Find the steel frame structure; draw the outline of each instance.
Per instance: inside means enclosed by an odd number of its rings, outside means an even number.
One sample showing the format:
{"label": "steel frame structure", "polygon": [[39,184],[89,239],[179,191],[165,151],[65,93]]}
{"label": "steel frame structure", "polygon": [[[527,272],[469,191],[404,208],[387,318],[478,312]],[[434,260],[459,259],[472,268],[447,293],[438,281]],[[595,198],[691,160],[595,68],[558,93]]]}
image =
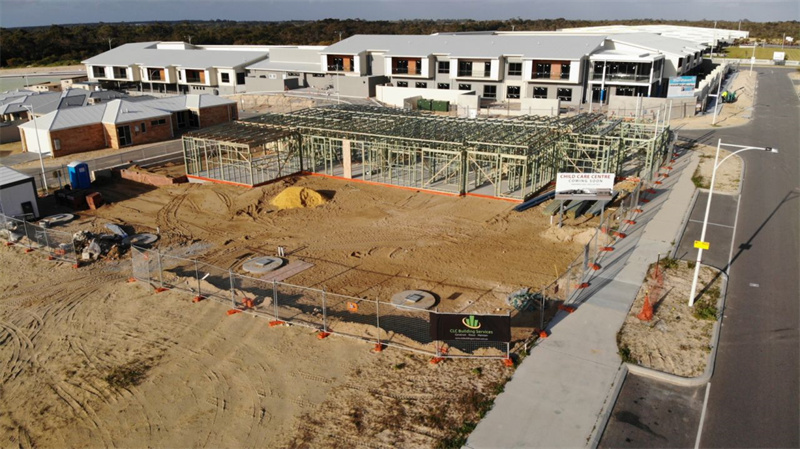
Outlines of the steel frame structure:
{"label": "steel frame structure", "polygon": [[188,177],[214,180],[252,186],[300,172],[464,195],[476,195],[521,200],[548,185],[559,171],[620,173],[622,160],[645,150],[644,168],[651,171],[658,152],[665,151],[667,128],[663,125],[608,120],[601,114],[581,114],[565,118],[526,116],[509,119],[471,119],[431,115],[405,110],[348,105],[312,108],[290,113],[273,113],[189,133],[182,137]]}

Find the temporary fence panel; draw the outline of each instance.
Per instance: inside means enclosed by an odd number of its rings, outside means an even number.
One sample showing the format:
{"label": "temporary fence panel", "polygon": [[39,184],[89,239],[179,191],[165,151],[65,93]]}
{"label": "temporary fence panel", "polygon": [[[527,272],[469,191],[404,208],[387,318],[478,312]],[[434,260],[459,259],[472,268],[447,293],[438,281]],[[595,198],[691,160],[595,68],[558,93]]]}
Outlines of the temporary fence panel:
{"label": "temporary fence panel", "polygon": [[325,328],[324,292],[320,290],[288,284],[282,283],[276,283],[276,293],[275,314],[278,320],[287,322],[292,324],[310,327],[322,330]]}
{"label": "temporary fence panel", "polygon": [[336,294],[326,293],[326,305],[328,329],[333,333],[359,338],[377,343],[382,342],[387,335],[378,327],[380,306],[376,300],[372,299],[359,298]]}
{"label": "temporary fence panel", "polygon": [[147,250],[132,245],[131,250],[131,255],[133,272],[132,277],[138,281],[150,284],[151,282],[151,268],[150,270],[151,258]]}
{"label": "temporary fence panel", "polygon": [[199,295],[199,288],[197,282],[197,269],[196,262],[193,260],[172,256],[161,254],[160,257],[161,279],[162,287],[172,289],[176,289],[190,292]]}
{"label": "temporary fence panel", "polygon": [[227,304],[231,304],[232,299],[231,292],[231,280],[229,270],[205,263],[197,261],[195,267],[198,296],[210,299]]}
{"label": "temporary fence panel", "polygon": [[233,274],[233,300],[236,307],[249,310],[257,313],[272,316],[274,317],[273,296],[273,282],[238,274]]}
{"label": "temporary fence panel", "polygon": [[383,331],[385,336],[382,342],[386,345],[433,354],[437,353],[436,348],[430,334],[430,311],[411,308],[382,302],[378,304],[379,327]]}
{"label": "temporary fence panel", "polygon": [[71,233],[47,229],[46,234],[50,256],[56,259],[76,264],[78,261],[78,256],[75,247],[73,237]]}

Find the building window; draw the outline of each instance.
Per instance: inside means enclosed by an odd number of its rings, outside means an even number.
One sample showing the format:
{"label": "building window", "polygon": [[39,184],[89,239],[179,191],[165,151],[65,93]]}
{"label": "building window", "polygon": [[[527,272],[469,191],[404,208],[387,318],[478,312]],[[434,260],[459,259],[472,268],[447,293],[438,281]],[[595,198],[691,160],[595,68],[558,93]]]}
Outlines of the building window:
{"label": "building window", "polygon": [[550,78],[551,67],[551,63],[536,63],[536,71],[533,78]]}
{"label": "building window", "polygon": [[548,88],[544,87],[534,87],[533,92],[533,98],[543,99],[547,99]]}
{"label": "building window", "polygon": [[53,143],[55,151],[56,150],[61,150],[61,146],[60,139],[53,139]]}
{"label": "building window", "polygon": [[203,70],[190,70],[185,70],[186,76],[186,81],[189,83],[205,83],[205,74]]}
{"label": "building window", "polygon": [[151,127],[152,126],[162,125],[166,123],[166,119],[160,119],[156,120],[152,120],[150,123]]}
{"label": "building window", "polygon": [[467,91],[472,90],[471,85],[472,84],[462,84],[464,83],[458,85],[459,90],[462,90]]}
{"label": "building window", "polygon": [[472,76],[472,61],[459,61],[458,68],[458,76]]}
{"label": "building window", "polygon": [[561,101],[570,102],[572,101],[572,89],[570,88],[558,88],[557,91],[557,96]]}
{"label": "building window", "polygon": [[489,77],[491,73],[491,62],[486,61],[484,67],[484,75],[485,77]]}
{"label": "building window", "polygon": [[520,86],[507,86],[507,90],[506,97],[509,99],[519,99],[520,97],[520,93],[521,89]]}
{"label": "building window", "polygon": [[221,73],[220,75],[220,79],[222,83],[230,83],[230,77],[229,73]]}
{"label": "building window", "polygon": [[616,88],[616,95],[619,96],[634,96],[636,91],[635,87],[634,87],[621,86]]}
{"label": "building window", "polygon": [[522,74],[522,63],[520,62],[512,62],[508,63],[508,75],[511,76],[521,76]]}
{"label": "building window", "polygon": [[441,74],[449,74],[450,70],[450,61],[439,61],[438,64],[438,73]]}
{"label": "building window", "polygon": [[408,87],[408,82],[404,81],[398,81],[397,83],[397,87]]}
{"label": "building window", "polygon": [[287,72],[287,76],[292,77],[298,77],[300,76],[299,73],[295,72]]}
{"label": "building window", "polygon": [[323,77],[325,77],[325,74],[314,73],[313,75],[312,73],[312,77],[318,78]]}
{"label": "building window", "polygon": [[115,80],[116,79],[127,79],[128,76],[127,67],[113,67],[113,72]]}
{"label": "building window", "polygon": [[450,84],[448,83],[438,83],[437,86],[438,89],[449,90],[450,88]]}
{"label": "building window", "polygon": [[496,99],[497,97],[497,86],[493,85],[485,85],[483,91],[483,97],[485,98],[492,99]]}
{"label": "building window", "polygon": [[146,133],[147,132],[146,123],[142,122],[141,125],[141,131],[142,133]]}
{"label": "building window", "polygon": [[569,79],[571,64],[569,63],[562,63],[561,66],[561,78],[564,79]]}
{"label": "building window", "polygon": [[177,72],[177,76],[178,80],[182,80],[183,79],[182,75],[182,71],[178,70]]}
{"label": "building window", "polygon": [[425,82],[416,82],[415,85],[416,88],[427,88],[427,83]]}
{"label": "building window", "polygon": [[92,70],[93,72],[93,77],[96,78],[105,78],[106,76],[105,71],[105,67],[101,67],[93,66]]}
{"label": "building window", "polygon": [[268,75],[269,79],[277,79],[277,74],[271,73]]}

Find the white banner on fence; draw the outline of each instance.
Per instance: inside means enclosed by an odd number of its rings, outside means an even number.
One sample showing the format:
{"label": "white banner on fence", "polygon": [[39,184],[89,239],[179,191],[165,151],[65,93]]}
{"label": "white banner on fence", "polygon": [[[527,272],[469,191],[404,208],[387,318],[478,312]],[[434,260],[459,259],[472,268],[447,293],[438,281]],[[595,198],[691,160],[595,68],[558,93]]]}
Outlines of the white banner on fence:
{"label": "white banner on fence", "polygon": [[611,199],[614,182],[615,177],[613,173],[557,173],[555,199],[577,199],[606,200]]}

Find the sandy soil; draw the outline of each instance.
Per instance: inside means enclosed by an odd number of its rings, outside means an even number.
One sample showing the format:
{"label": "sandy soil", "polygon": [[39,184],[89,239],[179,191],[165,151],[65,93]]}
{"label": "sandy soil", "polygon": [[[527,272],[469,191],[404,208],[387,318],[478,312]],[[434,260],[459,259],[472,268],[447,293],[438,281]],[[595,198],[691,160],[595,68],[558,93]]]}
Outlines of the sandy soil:
{"label": "sandy soil", "polygon": [[748,123],[753,110],[754,98],[757,87],[757,73],[740,70],[727,90],[735,91],[738,99],[733,103],[725,103],[718,112],[715,125],[712,125],[713,119],[713,111],[704,115],[700,115],[681,119],[674,119],[670,121],[670,126],[674,129],[701,129],[713,127],[729,127],[742,125]]}
{"label": "sandy soil", "polygon": [[[390,349],[373,355],[366,344],[343,338],[318,339],[308,330],[292,327],[268,328],[266,321],[245,315],[225,316],[226,307],[210,301],[194,305],[186,294],[167,292],[156,295],[141,285],[125,283],[130,262],[100,263],[77,271],[66,265],[47,261],[35,253],[26,255],[18,247],[0,247],[0,361],[0,447],[131,447],[285,447],[297,442],[316,441],[315,447],[343,447],[357,444],[375,446],[378,440],[410,447],[430,447],[447,434],[428,417],[437,416],[436,408],[457,399],[460,391],[485,391],[487,397],[495,396],[494,386],[512,372],[497,361],[462,361],[431,365],[426,358]],[[142,373],[138,382],[113,386],[107,376],[129,366],[139,366]],[[466,408],[451,407],[444,420],[476,420]]]}
{"label": "sandy soil", "polygon": [[[743,162],[741,158],[737,155],[730,158],[721,165],[717,170],[714,189],[715,193],[723,193],[734,194],[738,192]],[[698,145],[693,148],[699,154],[700,162],[693,176],[698,180],[703,188],[709,188],[714,164],[716,150],[716,146]],[[721,161],[732,152],[720,148],[719,160]]]}
{"label": "sandy soil", "polygon": [[163,163],[155,165],[150,165],[143,167],[137,165],[133,165],[127,168],[128,170],[137,171],[135,172],[157,174],[173,178],[174,178],[186,175],[185,164],[181,161],[179,162],[172,161]]}
{"label": "sandy soil", "polygon": [[15,142],[11,142],[3,144],[0,144],[0,157],[8,156],[13,154],[17,154],[22,152],[22,145],[20,141]]}
{"label": "sandy soil", "polygon": [[[630,352],[628,357],[634,362],[653,369],[686,377],[698,376],[704,372],[711,348],[711,334],[714,320],[704,320],[696,318],[688,305],[688,299],[691,288],[693,268],[688,268],[686,261],[678,261],[675,269],[661,270],[662,283],[659,283],[651,267],[645,283],[640,291],[618,336],[620,348],[627,347]],[[709,267],[703,267],[700,272],[699,290],[713,282],[712,286],[696,304],[695,308],[703,305],[702,300],[707,300],[716,307],[722,280],[717,275],[718,271]],[[639,320],[636,316],[642,311],[645,295],[649,292],[654,311],[654,318],[649,322]]]}
{"label": "sandy soil", "polygon": [[[191,294],[174,291],[157,294],[140,283],[127,284],[131,260],[100,262],[80,269],[44,260],[39,253],[24,254],[20,248],[1,246],[0,255],[0,447],[433,447],[443,439],[458,437],[454,430],[476,422],[512,372],[497,360],[449,360],[433,366],[428,357],[390,348],[376,355],[368,343],[335,336],[319,341],[310,329],[290,327],[270,328],[265,320],[242,314],[226,317],[227,306],[208,301],[193,305]],[[64,230],[103,230],[103,223],[114,222],[132,226],[138,231],[161,230],[160,250],[184,255],[190,247],[202,249],[191,256],[238,272],[241,262],[256,254],[274,255],[278,245],[286,246],[290,261],[303,259],[315,266],[287,280],[298,285],[325,287],[328,291],[386,300],[397,291],[413,288],[433,291],[440,297],[439,310],[506,311],[505,296],[522,286],[541,287],[580,252],[580,243],[550,237],[549,219],[537,211],[514,213],[509,202],[476,198],[458,198],[316,177],[301,177],[255,189],[218,185],[188,184],[157,188],[124,181],[99,188],[109,204],[93,212],[85,211]],[[331,200],[317,207],[280,210],[269,204],[274,196],[291,184],[323,192]],[[573,232],[580,235],[593,224],[582,217]]]}

